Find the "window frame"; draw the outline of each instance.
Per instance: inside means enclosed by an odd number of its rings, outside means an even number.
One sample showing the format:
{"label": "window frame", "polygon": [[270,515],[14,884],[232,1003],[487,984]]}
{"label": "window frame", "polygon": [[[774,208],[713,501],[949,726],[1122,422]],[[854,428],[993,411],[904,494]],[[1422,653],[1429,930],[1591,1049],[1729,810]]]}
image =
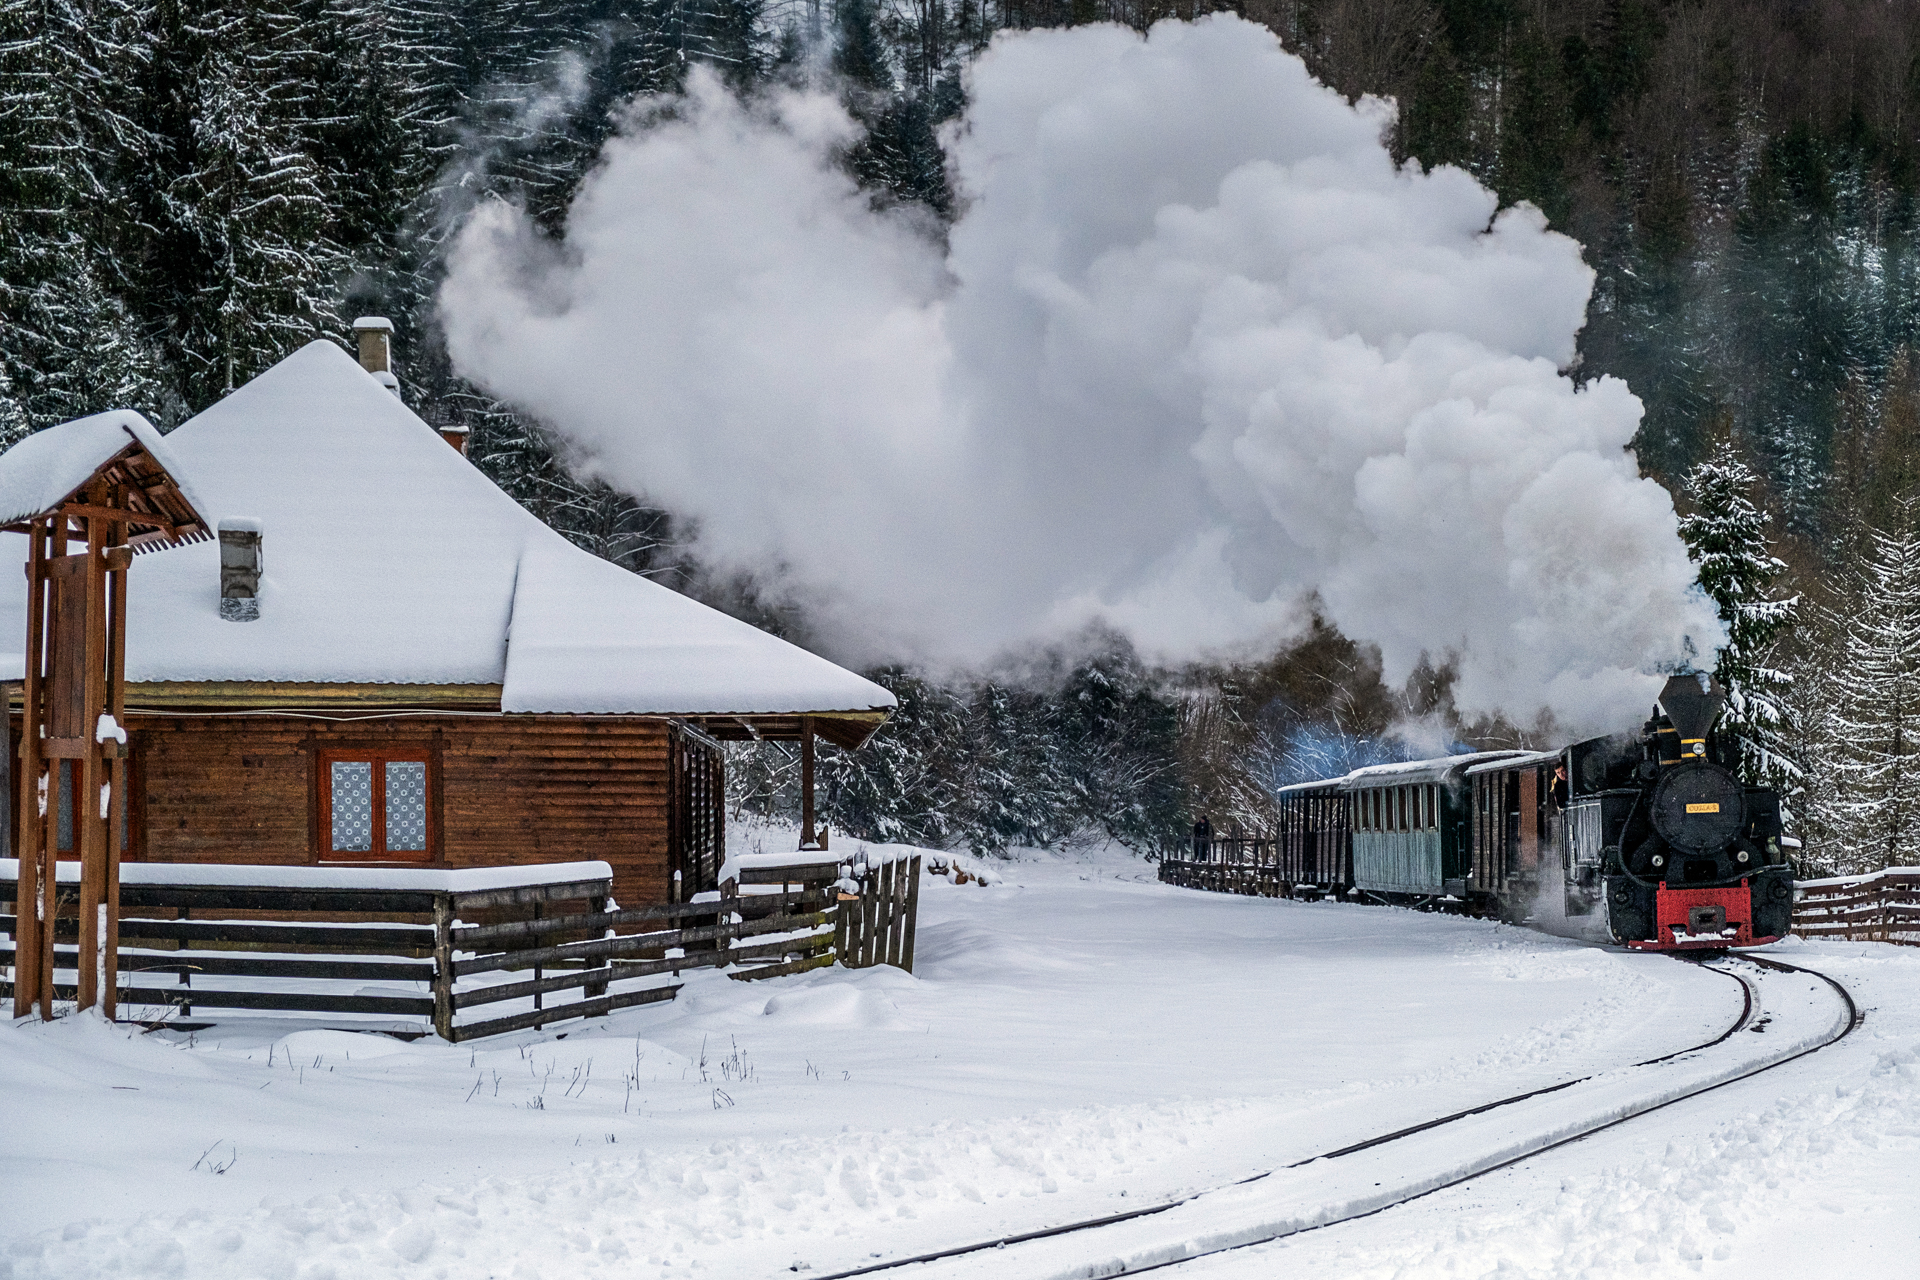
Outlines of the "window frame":
{"label": "window frame", "polygon": [[[433,742],[425,741],[360,748],[327,745],[315,754],[318,792],[315,838],[316,860],[322,864],[433,863],[440,862],[438,834],[438,761]],[[335,763],[369,763],[372,783],[370,849],[366,851],[339,851],[332,849],[332,768]],[[416,763],[424,765],[424,849],[395,851],[387,848],[386,766],[391,763]]]}

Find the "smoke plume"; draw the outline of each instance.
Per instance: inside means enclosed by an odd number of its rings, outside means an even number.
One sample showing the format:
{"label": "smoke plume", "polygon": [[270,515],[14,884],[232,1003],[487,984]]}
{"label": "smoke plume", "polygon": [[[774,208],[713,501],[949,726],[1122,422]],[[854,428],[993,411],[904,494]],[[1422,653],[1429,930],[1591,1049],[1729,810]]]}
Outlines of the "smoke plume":
{"label": "smoke plume", "polygon": [[1657,685],[1646,674],[1720,641],[1713,609],[1696,591],[1669,497],[1626,453],[1642,407],[1622,382],[1566,378],[1593,280],[1574,243],[1452,168],[1396,167],[1381,139],[1391,108],[1328,91],[1261,26],[1218,16],[1137,33],[1109,26],[1002,36],[972,69],[966,114],[947,142],[962,212],[946,236],[902,210],[876,210],[835,161],[856,127],[830,95],[792,90],[744,103],[698,72],[683,99],[641,101],[581,191],[559,244],[498,203],[475,212],[457,243],[441,307],[459,369],[556,428],[597,473],[698,522],[699,555],[722,567],[774,567],[844,658],[969,662],[1106,619],[1151,653],[1179,657],[1281,638],[1313,590],[1342,631],[1380,645],[1389,680],[1402,679],[1424,652],[1456,658],[1458,705],[1601,727],[1644,709]]}

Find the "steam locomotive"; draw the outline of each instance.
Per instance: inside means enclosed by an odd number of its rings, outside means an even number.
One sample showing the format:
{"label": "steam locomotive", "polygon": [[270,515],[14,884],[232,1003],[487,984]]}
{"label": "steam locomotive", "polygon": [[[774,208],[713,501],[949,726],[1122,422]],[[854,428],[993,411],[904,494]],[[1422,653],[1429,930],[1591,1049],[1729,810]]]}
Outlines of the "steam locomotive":
{"label": "steam locomotive", "polygon": [[1280,827],[1272,841],[1214,841],[1192,861],[1163,864],[1162,877],[1182,884],[1205,878],[1208,866],[1252,865],[1269,875],[1276,892],[1443,906],[1648,950],[1726,949],[1773,942],[1788,932],[1793,889],[1777,794],[1742,784],[1733,769],[1732,747],[1713,732],[1725,698],[1709,676],[1688,674],[1669,679],[1641,733],[1585,740],[1552,752],[1484,752],[1359,769],[1340,778],[1300,784],[1280,793]]}

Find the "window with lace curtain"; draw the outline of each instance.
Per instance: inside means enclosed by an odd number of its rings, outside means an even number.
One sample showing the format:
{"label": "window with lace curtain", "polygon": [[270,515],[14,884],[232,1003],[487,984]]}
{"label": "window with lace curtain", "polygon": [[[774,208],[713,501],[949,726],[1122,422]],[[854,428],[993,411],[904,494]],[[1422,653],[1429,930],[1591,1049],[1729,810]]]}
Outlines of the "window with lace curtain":
{"label": "window with lace curtain", "polygon": [[321,825],[323,861],[425,861],[431,858],[431,809],[429,801],[430,752],[423,746],[415,750],[389,749],[378,751],[337,750],[321,753]]}

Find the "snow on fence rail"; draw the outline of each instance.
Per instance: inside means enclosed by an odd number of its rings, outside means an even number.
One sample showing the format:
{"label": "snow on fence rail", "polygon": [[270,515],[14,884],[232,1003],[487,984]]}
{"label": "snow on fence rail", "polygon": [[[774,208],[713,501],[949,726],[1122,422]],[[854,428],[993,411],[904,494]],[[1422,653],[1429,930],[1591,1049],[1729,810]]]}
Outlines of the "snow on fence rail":
{"label": "snow on fence rail", "polygon": [[[442,1038],[461,1041],[673,998],[680,984],[657,980],[700,967],[735,967],[730,977],[749,979],[802,971],[841,959],[850,966],[889,963],[910,968],[919,859],[909,865],[824,862],[807,852],[785,863],[756,865],[696,900],[619,910],[610,901],[611,869],[602,861],[493,869],[422,870],[125,864],[122,872],[118,1007],[143,1021],[219,1008],[429,1019]],[[74,975],[77,959],[76,894],[63,889],[55,931],[56,977]],[[17,863],[0,859],[0,901],[11,914],[17,893]],[[0,916],[0,963],[12,965],[14,916]],[[59,882],[78,888],[78,865],[61,863]],[[55,998],[72,999],[72,980],[55,985]],[[484,1008],[497,1016],[478,1020],[465,1016]]]}
{"label": "snow on fence rail", "polygon": [[1882,941],[1905,945],[1920,945],[1920,868],[1891,868],[1867,875],[1798,881],[1791,930],[1803,937],[1858,941]]}

